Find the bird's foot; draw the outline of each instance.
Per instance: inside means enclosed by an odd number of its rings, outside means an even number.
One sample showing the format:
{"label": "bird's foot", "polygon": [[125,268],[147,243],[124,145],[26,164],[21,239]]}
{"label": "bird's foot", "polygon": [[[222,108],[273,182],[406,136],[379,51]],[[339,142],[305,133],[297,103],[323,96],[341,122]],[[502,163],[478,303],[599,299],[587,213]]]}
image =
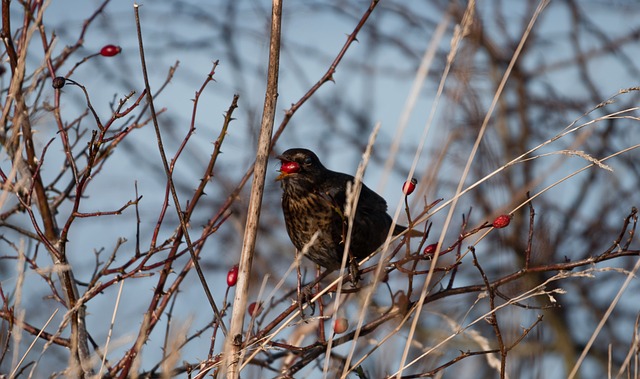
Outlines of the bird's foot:
{"label": "bird's foot", "polygon": [[353,258],[351,258],[349,262],[349,268],[348,266],[350,276],[351,278],[351,283],[354,288],[357,287],[358,282],[359,282],[361,277],[357,259]]}
{"label": "bird's foot", "polygon": [[313,290],[310,285],[306,285],[298,288],[298,297],[297,301],[301,317],[304,320],[306,316],[304,312],[304,306],[307,302],[311,311],[312,316],[315,312],[315,303],[310,301],[314,296]]}

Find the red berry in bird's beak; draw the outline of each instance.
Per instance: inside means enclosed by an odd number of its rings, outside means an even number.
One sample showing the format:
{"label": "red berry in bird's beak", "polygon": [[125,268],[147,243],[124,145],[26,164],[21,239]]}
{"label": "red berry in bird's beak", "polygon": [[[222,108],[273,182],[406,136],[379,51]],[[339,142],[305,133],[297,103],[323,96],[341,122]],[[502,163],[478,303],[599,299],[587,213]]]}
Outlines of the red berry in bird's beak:
{"label": "red berry in bird's beak", "polygon": [[281,166],[280,171],[285,173],[288,174],[297,173],[300,169],[300,167],[298,163],[294,162],[285,162],[287,161],[283,162]]}
{"label": "red berry in bird's beak", "polygon": [[300,166],[297,162],[289,161],[282,161],[280,169],[280,174],[276,179],[276,180],[280,180],[287,176],[291,174],[298,173],[300,170]]}

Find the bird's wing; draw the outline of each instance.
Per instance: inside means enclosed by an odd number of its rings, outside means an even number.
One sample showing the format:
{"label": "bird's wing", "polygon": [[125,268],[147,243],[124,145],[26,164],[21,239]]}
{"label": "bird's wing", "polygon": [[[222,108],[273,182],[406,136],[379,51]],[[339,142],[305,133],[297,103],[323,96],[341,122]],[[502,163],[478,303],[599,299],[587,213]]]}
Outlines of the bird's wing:
{"label": "bird's wing", "polygon": [[[335,172],[331,172],[331,174],[326,176],[329,178],[322,184],[321,189],[325,196],[333,201],[339,208],[343,210],[346,203],[346,195],[347,183],[354,182],[355,178],[350,175]],[[361,188],[359,201],[358,202],[358,211],[371,212],[386,212],[387,208],[387,204],[385,200],[363,183]]]}
{"label": "bird's wing", "polygon": [[385,199],[369,188],[363,184],[361,189],[359,202],[358,206],[360,209],[360,204],[368,210],[376,212],[382,212],[386,213],[387,209],[387,203]]}

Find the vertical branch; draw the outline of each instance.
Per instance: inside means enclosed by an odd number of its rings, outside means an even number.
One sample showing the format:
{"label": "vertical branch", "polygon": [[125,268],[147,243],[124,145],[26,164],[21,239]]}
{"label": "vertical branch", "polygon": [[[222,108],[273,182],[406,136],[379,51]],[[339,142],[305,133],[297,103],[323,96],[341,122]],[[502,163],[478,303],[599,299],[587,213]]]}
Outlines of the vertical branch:
{"label": "vertical branch", "polygon": [[247,295],[257,232],[263,193],[271,139],[273,129],[278,92],[278,83],[279,61],[281,29],[282,0],[273,0],[267,84],[261,127],[258,143],[252,189],[250,198],[245,232],[239,265],[239,276],[234,301],[230,330],[225,346],[225,357],[227,365],[227,378],[239,378],[239,365],[241,360],[242,330],[247,299]]}
{"label": "vertical branch", "polygon": [[15,71],[17,63],[17,55],[14,47],[12,38],[11,34],[10,13],[10,0],[2,0],[2,29],[0,34],[6,49],[12,73]]}

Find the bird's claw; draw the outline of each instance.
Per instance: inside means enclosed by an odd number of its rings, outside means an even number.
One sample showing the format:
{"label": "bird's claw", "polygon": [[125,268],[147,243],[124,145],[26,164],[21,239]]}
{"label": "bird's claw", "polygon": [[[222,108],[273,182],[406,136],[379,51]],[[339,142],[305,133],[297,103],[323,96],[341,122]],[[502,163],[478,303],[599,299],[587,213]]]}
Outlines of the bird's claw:
{"label": "bird's claw", "polygon": [[348,266],[350,276],[351,278],[351,283],[354,288],[357,287],[358,282],[359,282],[361,277],[360,272],[358,265],[357,259],[356,259],[352,257],[349,262],[349,268]]}
{"label": "bird's claw", "polygon": [[302,319],[305,320],[304,305],[306,302],[311,310],[311,315],[315,314],[315,303],[310,301],[313,297],[313,289],[308,285],[304,285],[298,293],[298,298],[297,300],[300,313]]}

